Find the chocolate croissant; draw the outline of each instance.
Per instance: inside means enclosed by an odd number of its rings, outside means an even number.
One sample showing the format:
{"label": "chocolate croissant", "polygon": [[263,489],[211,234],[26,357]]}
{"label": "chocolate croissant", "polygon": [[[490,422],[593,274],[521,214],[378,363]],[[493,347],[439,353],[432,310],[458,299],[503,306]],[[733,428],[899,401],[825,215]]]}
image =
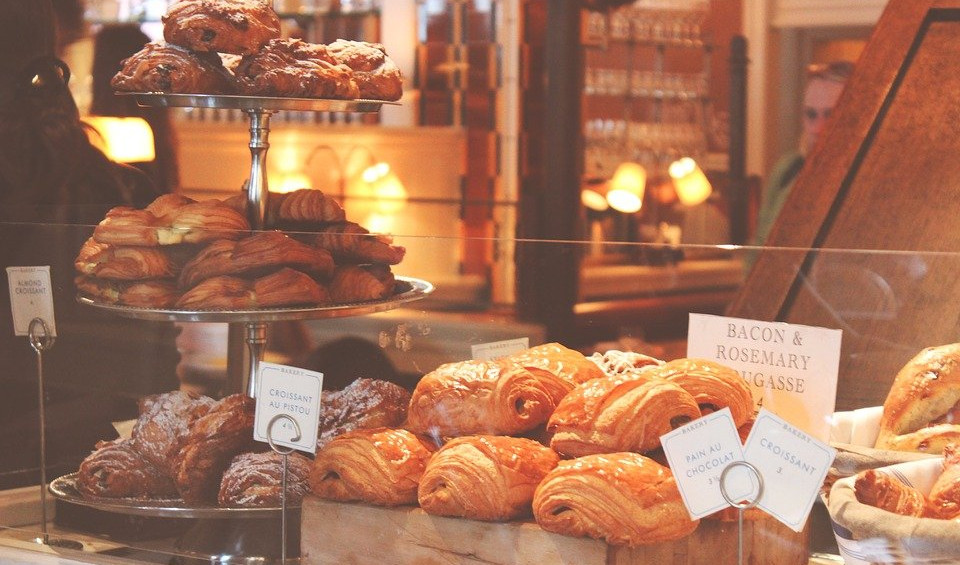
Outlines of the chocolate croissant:
{"label": "chocolate croissant", "polygon": [[255,52],[269,40],[280,37],[280,21],[270,2],[241,0],[179,0],[171,6],[162,18],[164,38],[169,42],[199,52],[223,52],[243,55]]}
{"label": "chocolate croissant", "polygon": [[943,470],[936,480],[927,496],[927,514],[933,517],[950,520],[955,520],[960,517],[960,444],[949,444],[943,448]]}
{"label": "chocolate croissant", "polygon": [[948,443],[960,442],[960,343],[923,349],[898,372],[884,403],[876,447],[883,449],[940,453]]}
{"label": "chocolate croissant", "polygon": [[420,481],[417,499],[426,513],[490,521],[505,521],[530,515],[534,491],[539,482],[558,464],[558,456],[553,451],[530,439],[501,436],[468,436],[454,439],[439,449],[429,461]]}
{"label": "chocolate croissant", "polygon": [[135,449],[129,440],[112,442],[102,445],[81,463],[77,476],[77,489],[82,495],[90,497],[123,498],[172,498],[176,496],[177,490],[171,477],[155,466]]}
{"label": "chocolate croissant", "polygon": [[545,385],[543,381],[522,367],[506,360],[488,361],[470,360],[445,364],[423,376],[413,391],[408,414],[408,428],[418,433],[436,436],[453,436],[477,434],[512,435],[531,430],[546,422],[556,405],[555,387]]}
{"label": "chocolate croissant", "polygon": [[[282,505],[281,495],[282,491],[284,455],[271,451],[257,453],[243,453],[234,457],[229,466],[223,474],[217,499],[220,506],[269,507],[278,507]],[[295,506],[300,504],[308,489],[308,481],[311,465],[311,460],[296,451],[287,456],[286,504]]]}
{"label": "chocolate croissant", "polygon": [[373,428],[352,431],[338,436],[319,452],[314,462],[310,476],[310,488],[313,493],[323,498],[342,501],[359,501],[385,506],[413,504],[417,503],[417,489],[428,460],[435,448],[433,444],[404,429]]}
{"label": "chocolate croissant", "polygon": [[735,424],[738,428],[748,421],[754,414],[753,398],[749,387],[737,371],[731,368],[712,361],[700,359],[681,358],[666,363],[651,370],[649,374],[655,378],[662,378],[677,384],[691,394],[696,400],[702,414],[706,415],[724,408],[729,408]]}
{"label": "chocolate croissant", "polygon": [[574,387],[595,378],[604,377],[604,372],[596,365],[579,352],[568,348],[556,342],[552,342],[532,347],[523,351],[509,355],[507,359],[523,367],[541,379],[554,380],[559,380],[565,390],[556,397],[557,401]]}
{"label": "chocolate croissant", "polygon": [[675,481],[669,469],[642,455],[634,453],[615,453],[589,456],[563,461],[545,477],[536,490],[533,501],[534,518],[544,530],[571,536],[585,536],[604,540],[610,544],[636,546],[675,540],[687,536],[695,530],[699,522],[691,519],[682,501]]}
{"label": "chocolate croissant", "polygon": [[631,376],[611,376],[592,380],[576,388],[562,399],[548,422],[547,431],[553,433],[550,444],[553,449],[569,458],[592,454],[627,451],[644,452],[660,447],[660,436],[702,415],[694,397],[680,386],[663,379],[645,377],[642,373]]}
{"label": "chocolate croissant", "polygon": [[907,516],[922,517],[925,511],[925,498],[920,492],[889,475],[869,469],[856,476],[854,487],[857,499],[862,503],[895,513]]}
{"label": "chocolate croissant", "polygon": [[114,90],[128,92],[190,94],[229,94],[235,91],[234,82],[217,55],[196,53],[172,43],[159,41],[146,44],[141,50],[122,61],[121,68],[111,80],[111,85]]}

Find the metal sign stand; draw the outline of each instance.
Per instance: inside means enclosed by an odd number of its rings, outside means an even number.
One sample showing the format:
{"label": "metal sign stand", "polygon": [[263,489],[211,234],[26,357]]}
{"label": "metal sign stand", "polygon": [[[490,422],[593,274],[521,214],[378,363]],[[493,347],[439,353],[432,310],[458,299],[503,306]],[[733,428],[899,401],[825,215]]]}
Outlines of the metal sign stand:
{"label": "metal sign stand", "polygon": [[33,318],[28,327],[28,336],[30,345],[35,351],[37,355],[38,404],[40,439],[40,492],[41,514],[41,529],[42,537],[34,540],[45,545],[76,549],[83,549],[83,544],[72,540],[50,538],[47,526],[47,507],[46,500],[47,488],[46,465],[45,394],[43,372],[43,352],[52,348],[56,338],[51,335],[47,323],[41,318]]}
{"label": "metal sign stand", "polygon": [[292,417],[286,414],[278,414],[269,421],[267,428],[267,437],[269,445],[273,451],[283,456],[281,487],[281,563],[285,565],[287,561],[287,515],[286,507],[287,491],[288,469],[288,456],[295,450],[292,448],[279,446],[274,442],[273,435],[273,427],[281,419],[289,421],[293,426],[296,434],[289,441],[298,441],[301,437],[301,430],[296,420]]}
{"label": "metal sign stand", "polygon": [[[745,461],[736,461],[725,467],[720,476],[720,490],[725,501],[738,510],[738,565],[743,565],[744,561],[743,548],[743,528],[744,514],[745,510],[755,507],[758,503],[762,496],[764,488],[763,478],[758,469],[753,465]],[[743,500],[737,501],[732,499],[727,492],[726,481],[728,475],[731,470],[737,467],[745,467],[756,477],[758,484],[756,495],[752,500]]]}

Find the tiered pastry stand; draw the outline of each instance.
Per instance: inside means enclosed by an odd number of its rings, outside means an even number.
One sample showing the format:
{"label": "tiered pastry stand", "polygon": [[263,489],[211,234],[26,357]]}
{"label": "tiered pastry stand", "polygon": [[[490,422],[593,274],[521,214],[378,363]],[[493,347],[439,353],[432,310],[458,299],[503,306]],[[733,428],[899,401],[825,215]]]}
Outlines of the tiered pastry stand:
{"label": "tiered pastry stand", "polygon": [[[247,394],[255,397],[258,364],[263,359],[268,323],[277,321],[333,318],[364,315],[393,309],[405,303],[424,298],[433,291],[433,284],[423,280],[398,276],[393,294],[385,299],[353,303],[285,308],[241,310],[202,310],[152,309],[104,304],[83,296],[77,297],[81,303],[117,315],[140,320],[187,322],[228,322],[232,329],[243,325],[249,354],[249,364],[246,387]],[[320,111],[366,113],[379,111],[382,105],[393,103],[374,100],[343,100],[215,95],[192,95],[149,93],[131,93],[141,106],[227,109],[244,111],[249,117],[251,165],[247,187],[247,215],[252,229],[263,229],[268,195],[266,159],[269,146],[270,118],[276,111]],[[185,505],[181,500],[88,499],[76,490],[76,473],[56,478],[50,485],[50,491],[61,500],[106,511],[139,516],[208,519],[239,518],[275,518],[282,512],[280,507],[258,508]],[[242,556],[238,562],[246,562]]]}

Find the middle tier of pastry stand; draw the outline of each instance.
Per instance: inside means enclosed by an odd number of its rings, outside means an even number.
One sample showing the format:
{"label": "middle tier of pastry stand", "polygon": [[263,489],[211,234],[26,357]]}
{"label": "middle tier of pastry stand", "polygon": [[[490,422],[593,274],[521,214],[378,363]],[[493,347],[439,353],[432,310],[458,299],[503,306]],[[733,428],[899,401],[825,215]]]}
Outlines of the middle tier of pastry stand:
{"label": "middle tier of pastry stand", "polygon": [[[149,93],[117,93],[134,97],[139,106],[174,108],[201,108],[243,111],[249,118],[249,148],[251,155],[251,166],[246,186],[247,202],[247,217],[253,230],[264,229],[268,197],[267,156],[269,146],[270,116],[279,111],[369,113],[379,112],[383,105],[398,105],[390,101],[356,99],[350,100],[305,98]],[[249,352],[246,391],[248,395],[255,396],[257,366],[263,355],[266,343],[267,323],[271,321],[312,319],[361,315],[395,308],[404,302],[419,299],[433,291],[432,285],[422,280],[398,278],[398,287],[393,296],[381,301],[327,307],[245,311],[241,312],[193,312],[115,308],[116,313],[134,318],[173,321],[230,322],[231,343],[237,340],[233,336],[238,323],[244,323],[244,336]],[[228,357],[228,378],[235,372]]]}

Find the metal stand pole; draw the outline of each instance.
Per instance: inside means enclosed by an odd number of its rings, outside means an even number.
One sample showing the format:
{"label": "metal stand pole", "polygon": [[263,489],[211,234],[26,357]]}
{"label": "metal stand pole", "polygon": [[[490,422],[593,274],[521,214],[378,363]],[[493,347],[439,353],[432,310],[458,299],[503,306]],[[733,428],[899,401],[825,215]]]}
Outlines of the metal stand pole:
{"label": "metal stand pole", "polygon": [[246,324],[246,341],[249,352],[249,367],[247,387],[247,395],[255,398],[257,389],[257,374],[259,362],[263,359],[267,338],[267,323],[263,322],[250,322]]}
{"label": "metal stand pole", "polygon": [[[720,488],[723,498],[734,507],[738,509],[738,565],[743,565],[744,561],[743,546],[743,523],[745,510],[756,506],[761,498],[764,490],[764,485],[762,476],[757,468],[753,465],[745,461],[736,461],[725,467],[720,476]],[[727,492],[726,483],[727,476],[732,469],[738,467],[745,467],[756,477],[758,484],[755,497],[751,500],[743,500],[737,501],[732,499]]]}
{"label": "metal stand pole", "polygon": [[282,447],[275,444],[273,437],[273,427],[279,420],[284,419],[290,422],[294,426],[295,434],[289,441],[298,441],[301,436],[301,430],[296,420],[290,416],[285,414],[278,414],[271,419],[267,427],[267,436],[268,442],[272,450],[279,454],[283,455],[281,490],[281,563],[286,565],[287,555],[287,527],[286,510],[287,488],[288,462],[288,457],[295,449]]}

